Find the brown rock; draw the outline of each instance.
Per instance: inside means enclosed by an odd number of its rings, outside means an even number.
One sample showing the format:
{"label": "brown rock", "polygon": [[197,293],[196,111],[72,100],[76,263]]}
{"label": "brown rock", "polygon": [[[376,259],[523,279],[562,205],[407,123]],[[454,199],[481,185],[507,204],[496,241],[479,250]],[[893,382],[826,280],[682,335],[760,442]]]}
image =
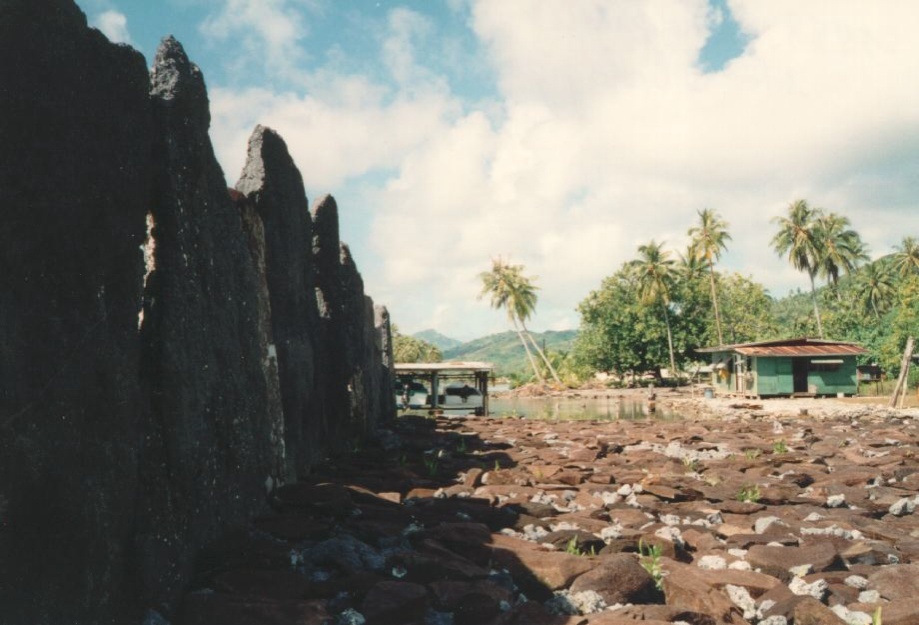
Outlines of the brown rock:
{"label": "brown rock", "polygon": [[306,597],[309,587],[309,581],[305,576],[295,571],[286,570],[251,570],[241,569],[226,572],[214,577],[213,588],[219,592],[240,595],[255,595],[271,599],[277,599],[298,600]]}
{"label": "brown rock", "polygon": [[796,547],[785,547],[758,545],[752,546],[748,552],[746,558],[753,568],[761,569],[765,573],[787,582],[792,577],[789,568],[806,564],[811,565],[814,572],[833,570],[845,570],[845,566],[838,554],[836,549],[830,541],[819,541]]}
{"label": "brown rock", "polygon": [[609,605],[627,603],[640,604],[660,602],[663,598],[661,592],[656,588],[654,579],[639,563],[633,555],[618,554],[601,558],[597,567],[576,578],[570,588],[570,592],[596,591]]}
{"label": "brown rock", "polygon": [[362,603],[361,612],[367,620],[368,625],[405,623],[415,620],[422,620],[427,607],[427,591],[423,586],[409,582],[385,581],[377,584],[368,592]]}
{"label": "brown rock", "polygon": [[185,625],[251,625],[256,622],[262,625],[323,625],[330,618],[325,601],[319,600],[306,601],[270,600],[240,597],[218,593],[192,593],[185,596],[180,609],[178,621]]}
{"label": "brown rock", "polygon": [[747,624],[740,611],[725,593],[709,583],[700,576],[698,568],[666,559],[661,562],[665,575],[663,579],[663,588],[667,605],[692,612],[702,613],[712,616],[716,622],[731,625]]}
{"label": "brown rock", "polygon": [[494,560],[510,571],[520,583],[527,595],[536,598],[548,598],[550,591],[566,588],[579,576],[591,569],[595,563],[594,558],[572,555],[559,552],[542,550],[523,540],[495,534],[491,546]]}
{"label": "brown rock", "polygon": [[780,602],[767,612],[767,616],[779,615],[784,616],[791,623],[798,625],[847,625],[844,621],[826,606],[811,596],[795,596]]}
{"label": "brown rock", "polygon": [[893,601],[908,599],[915,600],[919,595],[919,564],[908,564],[904,565],[888,566],[881,568],[869,576],[869,587],[877,589],[883,598]]}

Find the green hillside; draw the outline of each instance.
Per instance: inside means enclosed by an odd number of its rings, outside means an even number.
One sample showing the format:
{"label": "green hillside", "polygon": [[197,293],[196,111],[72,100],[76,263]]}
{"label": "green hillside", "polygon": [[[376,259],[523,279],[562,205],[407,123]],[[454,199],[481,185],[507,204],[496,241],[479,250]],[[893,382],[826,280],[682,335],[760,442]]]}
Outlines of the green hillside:
{"label": "green hillside", "polygon": [[[524,349],[516,333],[512,331],[502,333],[476,339],[443,351],[444,360],[486,361],[494,363],[497,375],[503,375],[530,370]],[[551,331],[531,334],[540,346],[553,352],[570,352],[577,334],[576,330]]]}

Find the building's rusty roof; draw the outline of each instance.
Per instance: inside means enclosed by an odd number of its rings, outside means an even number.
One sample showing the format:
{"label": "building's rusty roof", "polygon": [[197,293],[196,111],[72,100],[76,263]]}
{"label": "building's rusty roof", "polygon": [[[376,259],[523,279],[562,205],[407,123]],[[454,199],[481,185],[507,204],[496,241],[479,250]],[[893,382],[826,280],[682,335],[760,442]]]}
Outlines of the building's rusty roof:
{"label": "building's rusty roof", "polygon": [[701,353],[728,352],[735,352],[747,356],[783,356],[794,357],[849,356],[859,355],[868,353],[868,351],[856,343],[800,338],[784,340],[741,344],[704,348],[696,350]]}

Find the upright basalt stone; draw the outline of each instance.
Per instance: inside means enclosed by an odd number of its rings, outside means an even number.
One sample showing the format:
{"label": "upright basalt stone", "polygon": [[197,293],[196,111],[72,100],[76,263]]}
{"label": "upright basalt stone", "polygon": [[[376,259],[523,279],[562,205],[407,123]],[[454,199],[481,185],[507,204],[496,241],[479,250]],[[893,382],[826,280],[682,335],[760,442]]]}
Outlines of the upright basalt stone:
{"label": "upright basalt stone", "polygon": [[344,449],[350,429],[351,411],[349,358],[344,347],[347,343],[347,324],[345,320],[344,295],[341,268],[339,226],[337,204],[332,196],[326,194],[312,208],[313,229],[312,254],[314,270],[314,289],[319,315],[319,337],[317,343],[317,362],[321,364],[317,369],[315,403],[317,414],[322,415],[323,440],[328,450]]}
{"label": "upright basalt stone", "polygon": [[249,140],[247,162],[235,189],[244,196],[246,204],[254,208],[263,225],[265,241],[265,275],[271,306],[271,328],[277,353],[289,459],[293,470],[303,476],[311,465],[320,458],[322,435],[321,421],[313,411],[316,364],[312,337],[318,335],[319,322],[315,299],[312,260],[312,222],[302,179],[282,138],[273,130],[257,125]]}
{"label": "upright basalt stone", "polygon": [[111,44],[100,32],[88,28],[85,16],[70,0],[3,0],[0,4],[0,172],[0,624],[93,623],[125,622],[132,605],[127,563],[137,475],[139,393],[137,376],[140,345],[137,330],[143,271],[144,218],[149,204],[152,131],[145,60],[132,49]]}
{"label": "upright basalt stone", "polygon": [[150,80],[156,135],[154,147],[155,192],[152,207],[155,266],[146,285],[143,329],[143,376],[151,408],[145,423],[140,476],[143,496],[138,519],[138,556],[147,602],[171,606],[189,577],[196,550],[233,525],[241,524],[264,508],[266,485],[275,481],[277,450],[273,447],[271,417],[266,408],[268,400],[259,327],[258,285],[238,211],[231,199],[208,137],[209,115],[205,85],[199,69],[190,63],[178,42],[167,37],[158,50]]}
{"label": "upright basalt stone", "polygon": [[369,428],[370,414],[369,394],[373,385],[368,381],[368,373],[373,359],[372,346],[368,349],[368,328],[372,328],[372,301],[369,310],[365,299],[363,281],[347,245],[340,243],[340,278],[341,318],[340,322],[343,332],[344,342],[340,347],[344,361],[349,399],[349,418],[346,435],[349,438],[361,437]]}
{"label": "upright basalt stone", "polygon": [[387,425],[396,417],[396,409],[392,391],[396,379],[395,376],[391,322],[390,315],[387,308],[382,305],[376,305],[374,309],[374,325],[380,347],[380,355],[381,359],[379,373],[380,394],[377,407],[378,425]]}

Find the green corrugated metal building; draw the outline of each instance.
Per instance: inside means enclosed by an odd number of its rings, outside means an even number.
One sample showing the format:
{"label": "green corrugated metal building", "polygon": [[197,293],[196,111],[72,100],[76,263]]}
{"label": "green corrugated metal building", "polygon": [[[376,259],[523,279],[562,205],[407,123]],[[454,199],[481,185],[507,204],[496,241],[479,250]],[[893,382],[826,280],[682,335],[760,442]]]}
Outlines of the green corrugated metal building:
{"label": "green corrugated metal building", "polygon": [[713,367],[713,384],[717,392],[759,396],[831,396],[856,394],[858,390],[857,357],[868,352],[856,343],[799,338],[785,340],[701,348],[697,352],[711,354]]}

